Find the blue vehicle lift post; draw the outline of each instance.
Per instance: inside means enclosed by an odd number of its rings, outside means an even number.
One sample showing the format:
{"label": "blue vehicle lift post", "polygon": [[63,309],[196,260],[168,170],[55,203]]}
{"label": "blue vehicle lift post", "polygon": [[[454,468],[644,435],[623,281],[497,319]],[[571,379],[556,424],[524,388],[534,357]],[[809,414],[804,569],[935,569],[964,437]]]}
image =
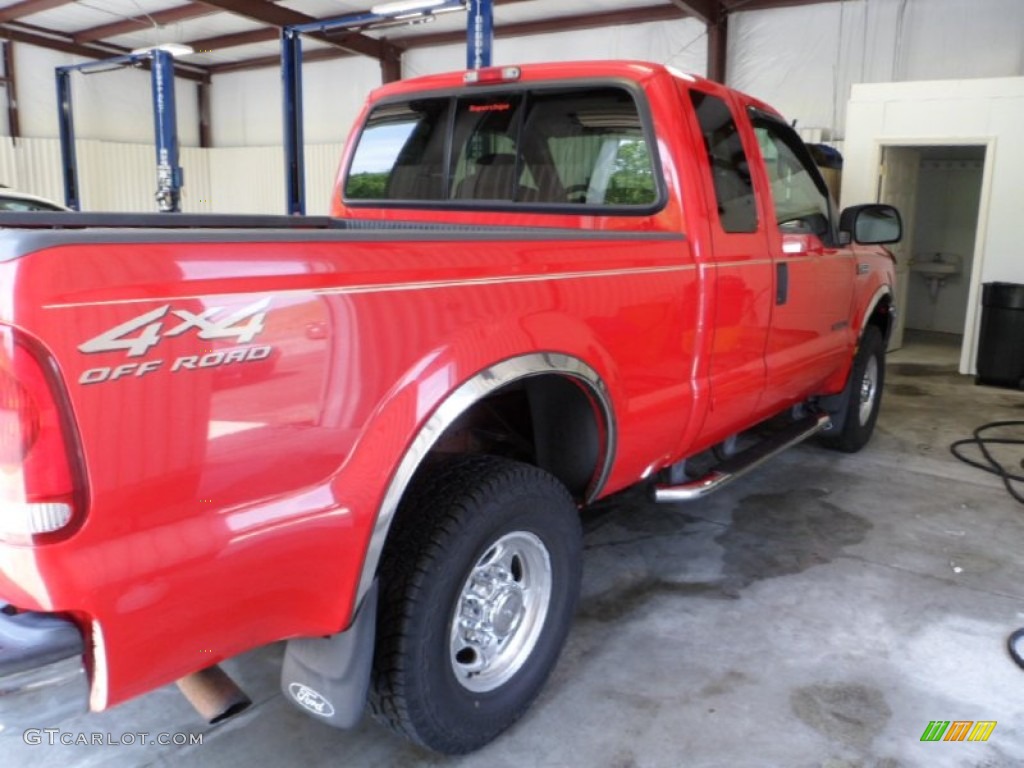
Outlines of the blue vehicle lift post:
{"label": "blue vehicle lift post", "polygon": [[78,189],[77,162],[74,140],[73,111],[71,101],[70,70],[64,67],[57,67],[56,74],[59,129],[63,175],[64,197],[65,205],[75,210],[80,210],[80,202]]}
{"label": "blue vehicle lift post", "polygon": [[151,75],[154,110],[155,142],[157,165],[157,187],[156,198],[160,212],[180,212],[180,195],[183,184],[183,171],[179,164],[179,150],[176,123],[176,111],[173,60],[172,55],[166,51],[157,49],[152,52],[152,64]]}
{"label": "blue vehicle lift post", "polygon": [[469,13],[467,27],[467,69],[479,69],[491,66],[492,60],[493,26],[493,0],[470,0]]}
{"label": "blue vehicle lift post", "polygon": [[301,215],[305,213],[305,191],[302,82],[302,48],[301,35],[295,28],[287,27],[281,30],[281,71],[284,100],[283,109],[284,129],[283,133],[286,170],[286,213],[290,215]]}
{"label": "blue vehicle lift post", "polygon": [[414,24],[432,20],[436,14],[469,9],[470,13],[467,29],[468,50],[467,57],[470,69],[490,66],[493,31],[493,0],[423,0],[410,2],[385,3],[368,12],[284,27],[281,34],[281,63],[283,94],[284,143],[286,180],[286,212],[290,215],[303,215],[305,211],[305,194],[303,141],[302,69],[301,34],[316,32],[323,33],[345,29],[366,29],[395,24]]}
{"label": "blue vehicle lift post", "polygon": [[180,166],[176,122],[173,57],[169,51],[155,49],[144,53],[132,54],[94,62],[56,68],[56,78],[59,126],[64,183],[65,205],[79,211],[81,202],[79,193],[77,161],[75,150],[72,96],[70,77],[71,72],[94,73],[124,66],[136,66],[145,61],[151,61],[151,72],[157,169],[157,185],[156,198],[160,212],[180,212],[180,194],[183,183],[183,172]]}

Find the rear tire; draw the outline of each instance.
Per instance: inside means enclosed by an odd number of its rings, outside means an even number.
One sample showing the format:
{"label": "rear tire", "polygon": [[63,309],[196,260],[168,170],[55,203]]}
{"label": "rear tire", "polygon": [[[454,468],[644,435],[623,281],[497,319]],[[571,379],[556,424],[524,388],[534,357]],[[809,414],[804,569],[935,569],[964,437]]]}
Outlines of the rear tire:
{"label": "rear tire", "polygon": [[422,474],[401,504],[379,568],[381,592],[370,705],[376,719],[423,746],[445,754],[464,754],[490,742],[524,713],[548,678],[567,637],[579,592],[582,538],[578,514],[572,498],[557,479],[536,467],[489,456],[461,457]]}
{"label": "rear tire", "polygon": [[869,325],[864,330],[854,358],[852,369],[844,393],[845,409],[842,428],[837,434],[823,436],[822,441],[827,447],[849,453],[857,452],[868,443],[873,433],[880,406],[884,382],[885,368],[884,344],[881,332],[875,325]]}

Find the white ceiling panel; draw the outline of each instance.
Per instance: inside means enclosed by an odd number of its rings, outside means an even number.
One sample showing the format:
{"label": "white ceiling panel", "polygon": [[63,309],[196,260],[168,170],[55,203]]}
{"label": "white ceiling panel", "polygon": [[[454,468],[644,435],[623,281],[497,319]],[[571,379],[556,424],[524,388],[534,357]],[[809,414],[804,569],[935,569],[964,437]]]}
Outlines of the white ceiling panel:
{"label": "white ceiling panel", "polygon": [[[659,0],[563,0],[554,7],[550,0],[533,0],[494,6],[495,28],[507,25],[558,18],[619,11],[663,5]],[[467,22],[467,13],[440,14],[434,21],[426,24],[389,28],[376,32],[374,36],[385,36],[393,39],[412,38],[418,35],[465,30]]]}
{"label": "white ceiling panel", "polygon": [[[276,41],[254,43],[206,53],[198,53],[181,57],[182,62],[204,66],[210,66],[255,58],[270,56],[276,56],[280,54],[280,44]],[[328,47],[328,44],[315,40],[303,39],[303,51],[312,51]]]}
{"label": "white ceiling panel", "polygon": [[289,0],[279,5],[315,18],[330,18],[364,12],[371,6],[376,4],[378,0],[332,0]]}
{"label": "white ceiling panel", "polygon": [[[100,0],[80,0],[76,2],[70,2],[57,8],[23,17],[19,21],[62,32],[72,32],[130,18],[144,19],[146,14],[165,9],[174,5],[165,0]],[[15,5],[13,2],[4,2],[3,6]]]}
{"label": "white ceiling panel", "polygon": [[164,25],[110,38],[110,42],[130,48],[169,42],[182,43],[221,35],[232,34],[259,29],[265,25],[232,14],[219,13]]}
{"label": "white ceiling panel", "polygon": [[[19,21],[67,34],[128,19],[151,22],[149,26],[102,40],[129,50],[166,43],[188,43],[205,39],[264,29],[269,25],[227,12],[214,11],[206,15],[167,24],[157,24],[150,14],[184,5],[191,0],[74,0],[51,10],[25,17]],[[658,6],[669,7],[670,0],[558,0],[512,0],[495,5],[495,23],[497,28],[527,22],[621,11]],[[467,14],[463,11],[438,15],[429,23],[384,28],[367,32],[370,36],[398,41],[439,33],[460,33],[466,29]],[[314,18],[335,18],[365,12],[379,0],[286,0],[278,5]],[[280,50],[278,42],[273,40],[194,54],[182,60],[203,67],[274,55]],[[325,46],[321,43],[306,37],[305,49],[311,51]],[[0,0],[0,9],[13,5],[20,0]]]}

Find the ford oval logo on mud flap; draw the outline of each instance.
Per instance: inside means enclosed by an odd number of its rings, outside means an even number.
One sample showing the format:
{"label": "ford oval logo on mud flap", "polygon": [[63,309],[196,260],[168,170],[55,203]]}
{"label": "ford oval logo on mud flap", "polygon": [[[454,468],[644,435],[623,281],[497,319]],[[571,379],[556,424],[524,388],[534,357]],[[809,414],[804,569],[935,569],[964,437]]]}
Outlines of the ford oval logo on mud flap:
{"label": "ford oval logo on mud flap", "polygon": [[328,700],[320,694],[307,686],[300,683],[291,683],[289,686],[289,691],[293,698],[304,708],[317,715],[327,718],[332,717],[336,711]]}

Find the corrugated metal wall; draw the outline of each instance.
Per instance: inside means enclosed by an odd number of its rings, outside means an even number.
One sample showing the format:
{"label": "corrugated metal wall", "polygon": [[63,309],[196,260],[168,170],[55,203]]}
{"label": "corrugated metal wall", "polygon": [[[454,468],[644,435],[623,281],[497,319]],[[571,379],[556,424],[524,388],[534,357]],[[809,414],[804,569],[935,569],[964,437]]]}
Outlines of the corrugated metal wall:
{"label": "corrugated metal wall", "polygon": [[153,195],[155,188],[155,153],[152,146],[133,144],[117,144],[95,141],[77,141],[76,148],[82,210],[89,211],[109,210],[143,212],[155,210]]}
{"label": "corrugated metal wall", "polygon": [[334,185],[341,155],[344,146],[343,142],[326,144],[307,145],[305,148],[306,206],[307,213],[312,215],[329,213],[330,200]]}
{"label": "corrugated metal wall", "polygon": [[[210,153],[217,150],[190,147],[180,149],[180,163],[183,169],[184,181],[182,192],[182,210],[186,212],[208,213],[216,211],[212,204],[213,194],[211,187]],[[149,166],[149,200],[153,200],[156,184],[155,156]],[[147,210],[153,210],[155,206],[151,203]]]}
{"label": "corrugated metal wall", "polygon": [[241,147],[237,148],[218,148],[207,150],[209,159],[210,190],[212,198],[212,210],[221,213],[269,213],[280,214],[285,212],[285,191],[283,155],[281,147]]}
{"label": "corrugated metal wall", "polygon": [[[185,174],[181,208],[186,212],[245,213],[279,214],[285,211],[284,159],[281,147],[246,147],[242,148],[182,148],[180,161]],[[86,211],[155,212],[156,165],[153,145],[80,140],[76,144],[82,209]],[[16,143],[7,137],[0,137],[0,182],[14,189],[63,202],[62,168],[59,141],[55,139],[18,139]],[[307,210],[311,215],[328,213],[330,196],[342,148],[342,144],[325,144],[305,147]]]}

